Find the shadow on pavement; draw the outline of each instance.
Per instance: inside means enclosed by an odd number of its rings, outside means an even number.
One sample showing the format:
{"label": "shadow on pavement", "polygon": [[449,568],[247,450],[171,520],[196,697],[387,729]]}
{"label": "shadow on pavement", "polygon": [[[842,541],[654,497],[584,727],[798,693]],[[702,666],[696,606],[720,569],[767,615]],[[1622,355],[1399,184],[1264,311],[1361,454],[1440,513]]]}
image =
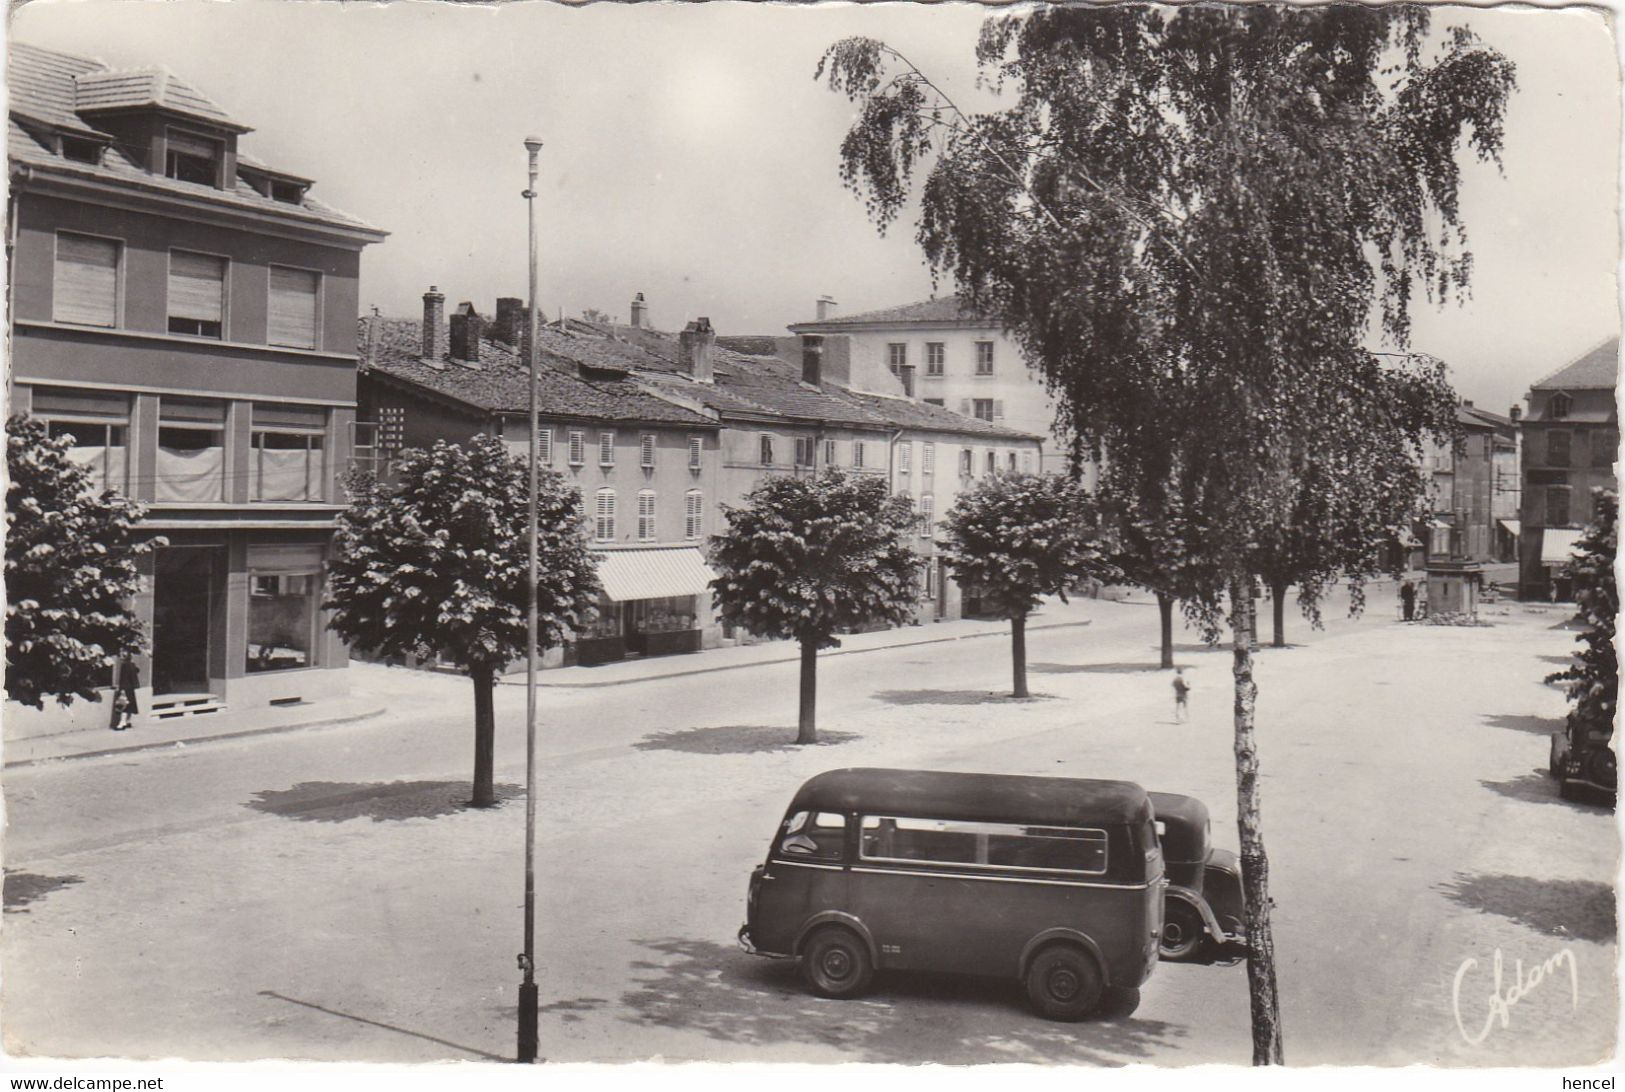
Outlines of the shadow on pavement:
{"label": "shadow on pavement", "polygon": [[274,991],[262,990],[259,995],[323,1013],[334,1017],[429,1042],[491,1061],[505,1062],[513,1060],[431,1035],[411,1030],[283,995]]}
{"label": "shadow on pavement", "polygon": [[1057,664],[1053,663],[1034,663],[1029,665],[1029,671],[1042,674],[1097,673],[1131,673],[1152,672],[1162,670],[1159,661],[1138,663]]}
{"label": "shadow on pavement", "polygon": [[1005,692],[996,691],[933,689],[914,690],[891,690],[877,691],[872,695],[875,699],[895,705],[974,705],[986,703],[1000,703],[1017,704],[1036,701],[1054,700],[1054,695],[1035,693],[1026,698],[1017,699]]}
{"label": "shadow on pavement", "polygon": [[807,745],[795,743],[797,731],[794,727],[774,726],[716,726],[667,731],[647,736],[632,745],[635,749],[645,751],[675,751],[700,754],[746,754],[788,751],[807,746],[830,746],[845,743],[860,738],[856,733],[820,730],[816,744]]}
{"label": "shadow on pavement", "polygon": [[1538,768],[1531,772],[1509,780],[1496,782],[1487,780],[1479,781],[1482,786],[1505,797],[1526,802],[1544,804],[1560,804],[1566,807],[1575,807],[1585,810],[1594,810],[1600,814],[1606,814],[1606,809],[1585,804],[1562,800],[1558,790],[1558,782],[1543,769]]}
{"label": "shadow on pavement", "polygon": [[1591,880],[1560,880],[1499,874],[1460,875],[1439,889],[1457,904],[1482,912],[1498,915],[1549,936],[1610,943],[1616,936],[1615,892],[1610,884]]}
{"label": "shadow on pavement", "polygon": [[1548,737],[1555,732],[1562,731],[1565,722],[1560,718],[1546,718],[1527,715],[1489,715],[1482,718],[1486,724],[1495,727],[1532,733]]}
{"label": "shadow on pavement", "polygon": [[1566,668],[1574,665],[1576,661],[1574,655],[1541,655],[1536,658],[1542,662],[1555,665]]}
{"label": "shadow on pavement", "polygon": [[713,942],[671,938],[638,942],[665,959],[635,962],[632,968],[643,976],[639,987],[621,996],[630,1023],[700,1032],[718,1042],[751,1046],[804,1044],[838,1049],[855,1061],[898,1064],[927,1063],[1051,1062],[1114,1065],[1143,1060],[1185,1034],[1183,1028],[1161,1021],[1122,1018],[1070,1024],[1045,1022],[1028,1011],[1023,991],[1016,981],[881,972],[867,996],[842,1002],[815,997],[804,988],[792,962],[761,960]]}
{"label": "shadow on pavement", "polygon": [[75,875],[51,876],[19,871],[6,870],[3,883],[3,904],[5,913],[29,913],[26,906],[61,888],[83,882],[82,877]]}
{"label": "shadow on pavement", "polygon": [[[285,790],[262,790],[243,806],[282,817],[315,822],[340,822],[357,818],[369,818],[376,822],[421,818],[437,818],[470,809],[471,783],[459,781],[399,781],[364,783],[304,782]],[[498,803],[523,795],[523,786],[504,783],[495,786]]]}

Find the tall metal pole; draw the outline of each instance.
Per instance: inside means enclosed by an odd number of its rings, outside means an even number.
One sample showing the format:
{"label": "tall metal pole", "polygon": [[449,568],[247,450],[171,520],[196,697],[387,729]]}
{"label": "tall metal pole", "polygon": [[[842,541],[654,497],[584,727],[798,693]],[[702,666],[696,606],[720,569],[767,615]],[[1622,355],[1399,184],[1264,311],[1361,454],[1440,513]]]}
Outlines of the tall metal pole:
{"label": "tall metal pole", "polygon": [[538,248],[535,203],[538,174],[538,157],[543,141],[530,136],[523,141],[528,153],[528,188],[522,193],[527,203],[529,238],[529,282],[526,341],[529,376],[529,487],[527,505],[528,580],[526,707],[526,802],[524,912],[524,950],[518,960],[523,973],[518,1006],[517,1060],[522,1063],[535,1063],[538,1051],[538,994],[534,976],[535,958],[535,842],[538,787],[536,778],[538,631],[538,563],[539,409],[537,375],[539,354],[537,311],[538,277]]}

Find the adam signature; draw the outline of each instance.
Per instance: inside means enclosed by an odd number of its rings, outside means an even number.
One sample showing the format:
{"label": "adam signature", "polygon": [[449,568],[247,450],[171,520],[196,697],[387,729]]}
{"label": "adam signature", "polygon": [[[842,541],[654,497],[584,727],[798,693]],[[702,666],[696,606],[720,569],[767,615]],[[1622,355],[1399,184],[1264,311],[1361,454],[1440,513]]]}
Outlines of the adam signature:
{"label": "adam signature", "polygon": [[1511,1009],[1537,986],[1566,964],[1570,980],[1572,1008],[1578,1008],[1578,980],[1576,959],[1572,950],[1565,947],[1546,960],[1533,966],[1526,979],[1522,959],[1514,961],[1514,979],[1510,987],[1504,984],[1502,951],[1497,947],[1493,957],[1493,987],[1488,996],[1488,1010],[1481,1030],[1475,1035],[1469,1031],[1462,1014],[1462,997],[1463,981],[1479,962],[1474,958],[1468,958],[1461,963],[1454,976],[1452,999],[1457,1026],[1466,1042],[1475,1046],[1484,1042],[1492,1032],[1498,1018],[1503,1029],[1509,1027]]}

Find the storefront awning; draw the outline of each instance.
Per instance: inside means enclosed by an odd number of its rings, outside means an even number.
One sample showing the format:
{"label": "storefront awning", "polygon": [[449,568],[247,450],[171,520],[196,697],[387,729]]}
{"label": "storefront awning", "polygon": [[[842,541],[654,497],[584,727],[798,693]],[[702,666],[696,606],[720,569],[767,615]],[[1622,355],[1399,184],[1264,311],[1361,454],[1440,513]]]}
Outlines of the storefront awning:
{"label": "storefront awning", "polygon": [[597,573],[607,599],[619,602],[668,597],[696,595],[705,592],[713,575],[698,549],[693,547],[675,547],[603,551],[598,554]]}
{"label": "storefront awning", "polygon": [[1497,521],[1501,527],[1515,537],[1521,536],[1521,521],[1517,519],[1502,519]]}
{"label": "storefront awning", "polygon": [[1568,563],[1573,557],[1574,550],[1583,532],[1577,529],[1546,528],[1542,531],[1541,564],[1546,565],[1559,565]]}

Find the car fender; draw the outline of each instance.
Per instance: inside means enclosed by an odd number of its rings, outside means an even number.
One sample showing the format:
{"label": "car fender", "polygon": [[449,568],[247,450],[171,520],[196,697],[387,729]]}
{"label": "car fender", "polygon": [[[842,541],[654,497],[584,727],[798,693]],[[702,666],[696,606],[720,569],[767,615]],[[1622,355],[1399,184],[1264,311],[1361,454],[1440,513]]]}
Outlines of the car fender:
{"label": "car fender", "polygon": [[1165,901],[1169,899],[1178,899],[1192,906],[1202,920],[1205,931],[1215,940],[1222,941],[1225,937],[1224,931],[1205,898],[1199,893],[1189,888],[1177,885],[1168,885],[1165,894]]}
{"label": "car fender", "polygon": [[835,910],[826,910],[814,915],[804,922],[796,936],[793,948],[795,955],[801,956],[806,939],[815,929],[828,924],[838,924],[850,929],[860,937],[865,945],[874,966],[880,966],[879,951],[871,933],[859,918],[847,912]]}
{"label": "car fender", "polygon": [[1024,979],[1033,958],[1040,949],[1051,942],[1062,941],[1075,944],[1085,949],[1095,961],[1101,972],[1103,980],[1110,981],[1110,967],[1096,942],[1081,931],[1066,927],[1055,927],[1044,931],[1031,938],[1022,949],[1016,970],[1017,979]]}

